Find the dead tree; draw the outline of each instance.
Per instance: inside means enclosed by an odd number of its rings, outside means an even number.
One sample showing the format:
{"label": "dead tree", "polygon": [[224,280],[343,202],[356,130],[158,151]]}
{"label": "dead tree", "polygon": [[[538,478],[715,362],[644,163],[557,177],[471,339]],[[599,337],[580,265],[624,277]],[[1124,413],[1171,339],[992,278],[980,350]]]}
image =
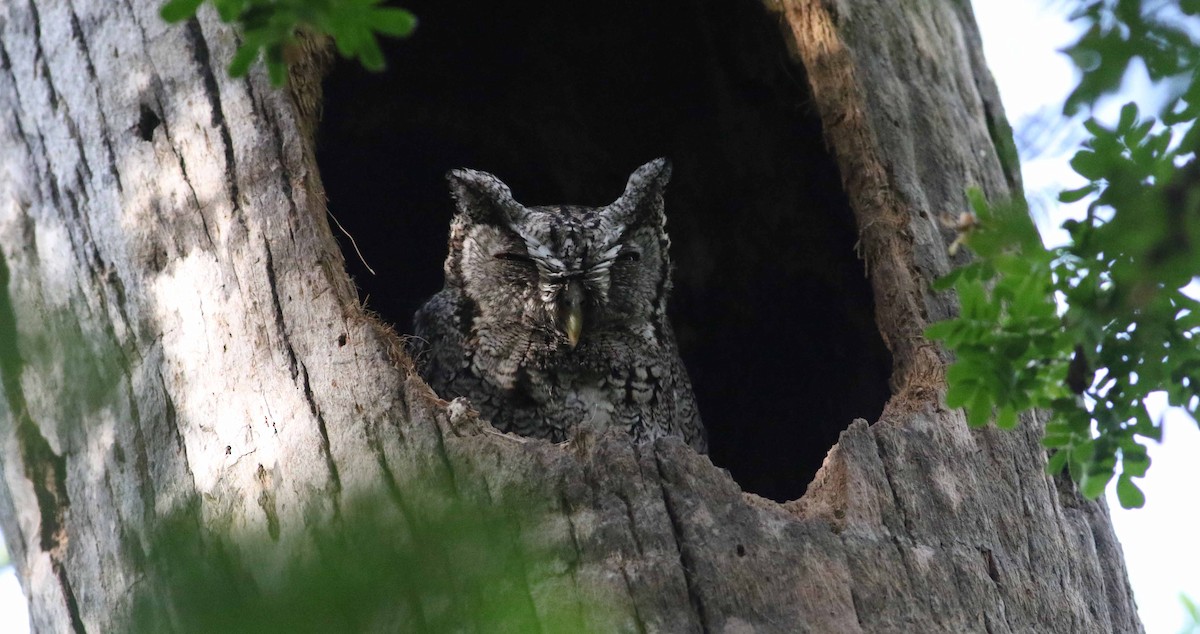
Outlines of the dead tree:
{"label": "dead tree", "polygon": [[[886,363],[879,411],[853,423],[838,407],[868,398],[852,389],[818,384],[834,410],[769,394],[723,410],[716,390],[737,380],[769,381],[749,367],[693,370],[715,437],[712,461],[671,440],[637,448],[619,434],[555,445],[500,436],[462,410],[453,412],[415,376],[396,333],[363,308],[327,215],[323,177],[338,166],[315,158],[321,52],[293,68],[291,90],[272,89],[261,72],[235,81],[223,71],[239,39],[207,10],[186,25],[164,25],[152,0],[12,0],[0,6],[0,521],[29,599],[36,632],[122,631],[138,592],[157,592],[146,559],[165,517],[179,517],[232,541],[263,540],[229,582],[269,590],[281,562],[304,552],[314,530],[336,530],[350,498],[380,489],[403,515],[413,478],[431,474],[453,492],[500,504],[514,486],[528,492],[539,508],[516,520],[518,535],[555,553],[554,564],[522,571],[523,593],[535,621],[557,585],[604,598],[606,610],[574,609],[573,627],[602,631],[837,632],[1139,632],[1141,628],[1106,508],[1045,473],[1038,420],[1024,420],[1018,431],[973,430],[942,402],[946,353],[921,335],[927,324],[953,314],[954,299],[929,287],[952,267],[940,214],[961,209],[971,185],[998,199],[1020,190],[1018,172],[998,148],[1012,142],[968,2],[796,0],[640,3],[654,6],[542,7],[514,21],[530,37],[514,38],[500,13],[483,20],[414,4],[424,21],[411,51],[441,46],[442,75],[456,75],[454,51],[472,45],[470,64],[508,59],[474,99],[422,100],[437,80],[409,74],[406,114],[325,112],[327,127],[360,118],[365,129],[452,130],[487,147],[499,165],[529,164],[514,187],[545,173],[559,193],[603,197],[593,165],[619,178],[633,166],[640,138],[674,143],[677,177],[668,201],[680,266],[678,302],[689,316],[718,310],[723,271],[686,264],[721,256],[715,234],[741,259],[761,248],[739,236],[809,226],[812,242],[771,256],[790,281],[826,275],[827,294],[810,302],[836,316],[840,289],[864,288],[868,333],[807,331],[810,346],[850,340],[847,357],[794,382]],[[796,497],[749,466],[782,428],[808,441],[809,459],[771,463],[786,479],[816,472],[804,495],[782,504],[742,490],[725,466],[749,489],[787,500]],[[639,116],[676,97],[685,105],[634,122],[619,140],[580,133],[598,103]],[[743,200],[774,199],[773,213],[721,226],[686,211],[707,205],[713,181],[732,210]],[[611,43],[593,58],[646,71],[652,79],[569,66],[570,44]],[[841,206],[802,200],[792,184],[819,168],[794,148],[828,160],[826,184]],[[844,282],[820,268],[785,268],[826,243],[859,269]],[[391,200],[388,214],[409,219],[428,213],[413,200]],[[444,226],[415,239],[443,249]],[[887,346],[873,358],[856,345],[873,337]],[[720,345],[693,333],[691,351]],[[848,227],[849,242],[834,241],[836,226]]]}

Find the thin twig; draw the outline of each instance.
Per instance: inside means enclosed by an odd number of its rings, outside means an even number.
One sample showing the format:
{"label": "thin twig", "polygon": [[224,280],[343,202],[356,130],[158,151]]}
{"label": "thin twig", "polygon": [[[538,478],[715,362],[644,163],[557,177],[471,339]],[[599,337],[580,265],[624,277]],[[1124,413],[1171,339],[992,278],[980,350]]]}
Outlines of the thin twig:
{"label": "thin twig", "polygon": [[376,273],[365,260],[365,258],[359,249],[353,236],[345,229],[334,215],[327,208],[327,213],[334,221],[337,226],[347,238],[349,238],[357,256],[359,257],[360,261],[364,266],[372,275],[376,275]]}

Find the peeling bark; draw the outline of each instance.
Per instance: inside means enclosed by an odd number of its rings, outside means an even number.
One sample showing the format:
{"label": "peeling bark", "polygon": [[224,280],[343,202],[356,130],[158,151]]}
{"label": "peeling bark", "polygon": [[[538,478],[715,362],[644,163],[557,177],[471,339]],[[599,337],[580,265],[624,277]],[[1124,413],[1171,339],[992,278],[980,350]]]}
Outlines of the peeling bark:
{"label": "peeling bark", "polygon": [[967,186],[1001,197],[1020,184],[1000,161],[988,127],[1004,117],[968,6],[951,0],[906,3],[788,0],[771,3],[797,63],[803,65],[858,223],[876,299],[877,322],[895,357],[894,396],[880,421],[851,423],[803,498],[782,505],[742,492],[725,472],[673,439],[638,448],[612,434],[555,445],[506,437],[439,399],[415,376],[396,336],[360,307],[327,223],[311,145],[320,58],[296,76],[294,93],[272,90],[261,75],[232,81],[222,69],[236,46],[235,35],[207,14],[182,26],[163,25],[149,1],[13,0],[0,9],[0,520],[29,599],[35,631],[120,631],[147,576],[147,552],[164,519],[185,509],[206,530],[263,539],[274,547],[247,555],[248,584],[268,588],[284,560],[303,550],[316,527],[339,526],[347,498],[382,489],[402,516],[411,512],[411,479],[431,474],[453,491],[501,505],[514,486],[533,491],[542,513],[515,520],[522,540],[559,555],[564,573],[522,569],[525,609],[541,620],[548,606],[540,599],[561,586],[606,599],[607,610],[575,606],[577,625],[598,631],[963,632],[1141,632],[1106,508],[1045,474],[1036,419],[1012,432],[968,429],[963,415],[942,405],[945,353],[920,335],[927,324],[953,313],[953,297],[932,293],[928,283],[951,268],[939,213],[961,207]]}

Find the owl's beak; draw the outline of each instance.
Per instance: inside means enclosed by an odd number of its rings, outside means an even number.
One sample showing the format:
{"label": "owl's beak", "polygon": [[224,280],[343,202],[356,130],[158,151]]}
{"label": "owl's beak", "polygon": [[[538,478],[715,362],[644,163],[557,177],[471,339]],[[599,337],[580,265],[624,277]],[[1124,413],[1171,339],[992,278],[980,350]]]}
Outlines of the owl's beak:
{"label": "owl's beak", "polygon": [[568,313],[565,325],[565,329],[570,347],[573,349],[577,346],[581,336],[583,323],[582,318],[582,310],[574,309]]}
{"label": "owl's beak", "polygon": [[565,289],[561,300],[560,311],[563,329],[567,337],[570,348],[575,349],[581,338],[583,327],[584,290],[581,283],[577,281],[570,281]]}

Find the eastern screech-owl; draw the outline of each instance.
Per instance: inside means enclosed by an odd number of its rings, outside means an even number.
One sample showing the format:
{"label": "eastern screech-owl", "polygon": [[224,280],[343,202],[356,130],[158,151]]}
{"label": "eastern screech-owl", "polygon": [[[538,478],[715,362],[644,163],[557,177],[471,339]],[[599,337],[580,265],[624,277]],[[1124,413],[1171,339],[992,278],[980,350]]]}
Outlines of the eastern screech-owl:
{"label": "eastern screech-owl", "polygon": [[674,434],[702,452],[707,446],[689,378],[682,363],[666,312],[671,270],[662,194],[670,175],[670,164],[659,158],[635,170],[620,198],[606,207],[556,206],[526,207],[515,201],[508,187],[492,174],[466,169],[453,170],[447,175],[458,209],[451,226],[444,287],[415,314],[415,327],[422,376],[446,399],[464,395],[498,429],[562,442],[574,428],[624,428],[639,442]]}

